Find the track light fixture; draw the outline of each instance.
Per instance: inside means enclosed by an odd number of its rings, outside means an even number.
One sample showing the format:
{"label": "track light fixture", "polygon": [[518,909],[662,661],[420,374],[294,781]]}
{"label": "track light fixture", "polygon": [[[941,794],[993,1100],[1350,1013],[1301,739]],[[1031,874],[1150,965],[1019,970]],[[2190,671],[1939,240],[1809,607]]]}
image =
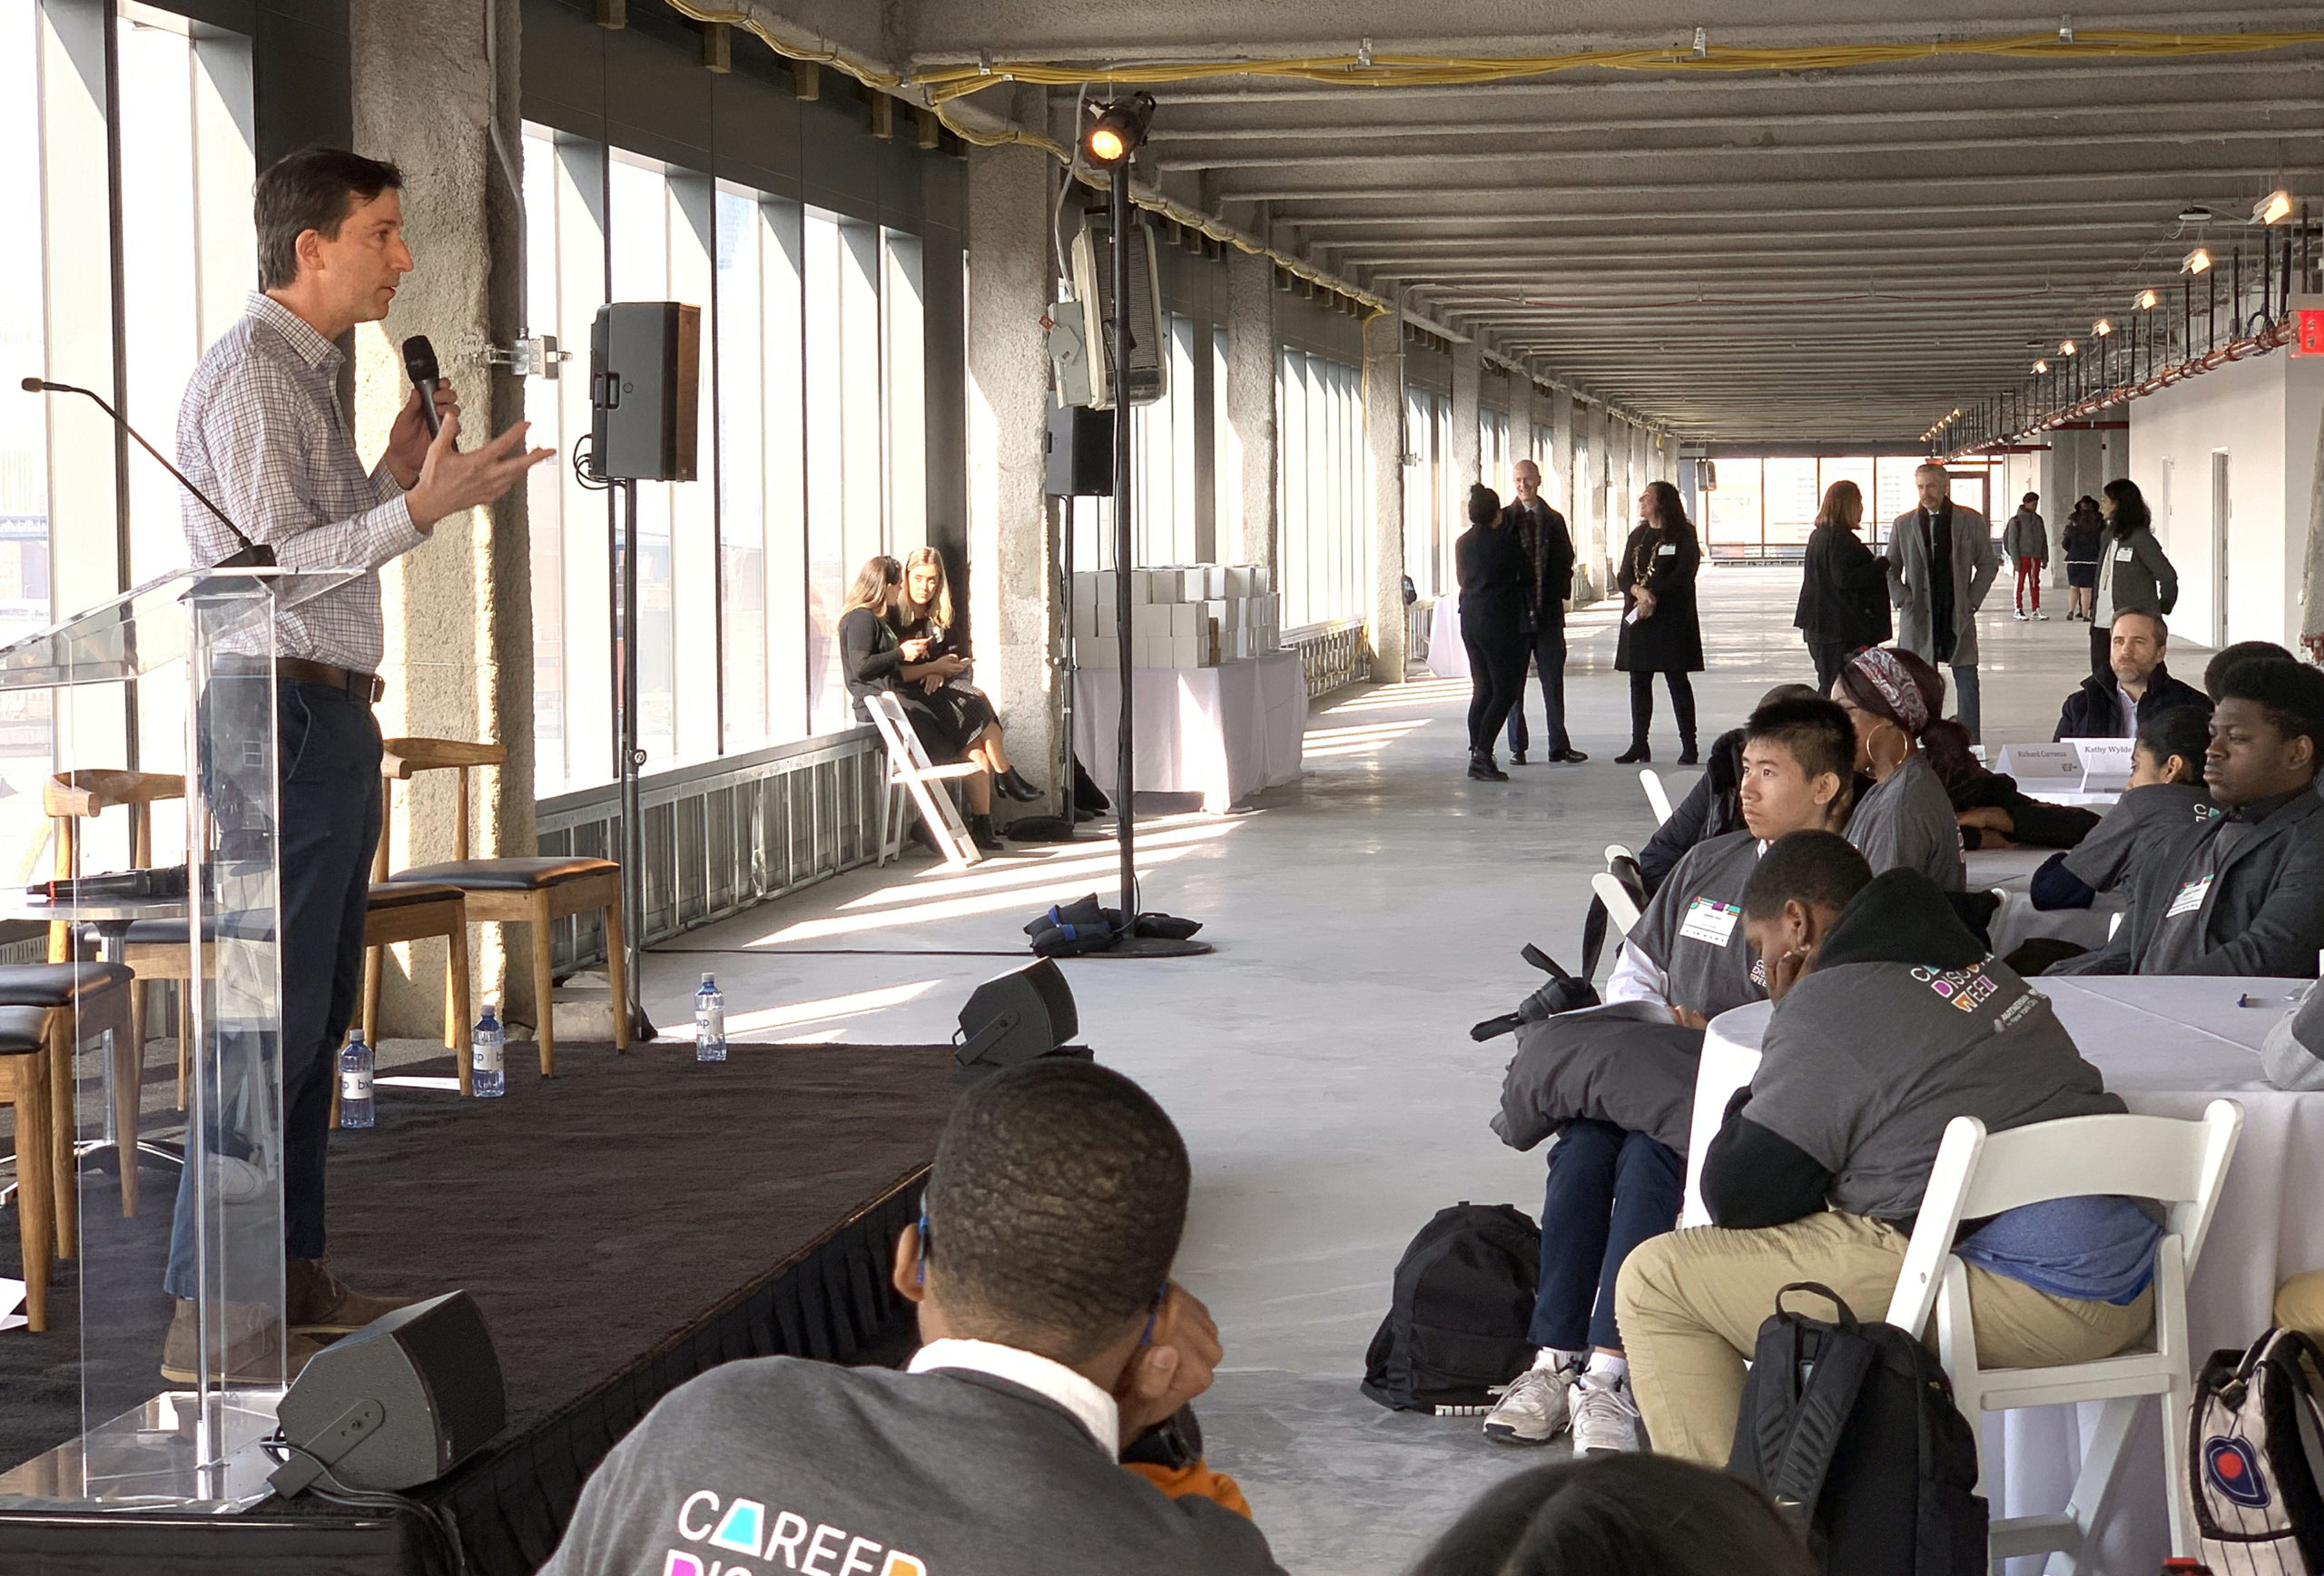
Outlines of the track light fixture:
{"label": "track light fixture", "polygon": [[1141,92],[1110,103],[1092,105],[1092,119],[1081,140],[1085,157],[1095,165],[1109,168],[1129,158],[1144,142],[1157,105],[1152,94]]}
{"label": "track light fixture", "polygon": [[2251,222],[2256,224],[2272,226],[2290,215],[2292,208],[2292,200],[2288,191],[2280,189],[2259,200],[2252,210]]}
{"label": "track light fixture", "polygon": [[2034,363],[2032,369],[2033,373],[2038,376],[2047,374],[2050,369],[2049,365],[2046,360],[2036,360]]}
{"label": "track light fixture", "polygon": [[2061,341],[2059,349],[2062,356],[2071,358],[2078,354],[2078,348],[2074,340],[2068,339]]}
{"label": "track light fixture", "polygon": [[2101,318],[2093,323],[2091,332],[2093,337],[2102,339],[2112,335],[2114,330],[2113,326],[2108,319]]}
{"label": "track light fixture", "polygon": [[2181,271],[2190,274],[2201,274],[2212,267],[2212,259],[2206,249],[2199,247],[2188,252],[2182,261]]}
{"label": "track light fixture", "polygon": [[2141,290],[2135,299],[2134,305],[2139,310],[2152,310],[2159,305],[2160,300],[2158,292],[2151,288]]}

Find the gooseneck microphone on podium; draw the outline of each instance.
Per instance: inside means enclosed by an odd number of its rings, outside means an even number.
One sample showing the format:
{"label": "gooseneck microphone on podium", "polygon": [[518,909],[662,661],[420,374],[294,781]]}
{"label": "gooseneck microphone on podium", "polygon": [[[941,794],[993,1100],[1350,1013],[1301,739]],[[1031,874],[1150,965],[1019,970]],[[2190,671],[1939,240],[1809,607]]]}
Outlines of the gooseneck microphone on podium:
{"label": "gooseneck microphone on podium", "polygon": [[430,341],[423,335],[411,335],[402,342],[401,353],[408,375],[419,397],[421,413],[431,441],[439,434],[441,424],[436,402],[437,389],[440,376],[438,361]]}
{"label": "gooseneck microphone on podium", "polygon": [[172,476],[190,494],[214,515],[240,546],[238,551],[211,566],[218,568],[261,567],[274,566],[276,560],[272,547],[253,542],[211,497],[202,491],[121,416],[109,402],[91,389],[26,376],[20,384],[26,392],[78,395],[91,400]]}

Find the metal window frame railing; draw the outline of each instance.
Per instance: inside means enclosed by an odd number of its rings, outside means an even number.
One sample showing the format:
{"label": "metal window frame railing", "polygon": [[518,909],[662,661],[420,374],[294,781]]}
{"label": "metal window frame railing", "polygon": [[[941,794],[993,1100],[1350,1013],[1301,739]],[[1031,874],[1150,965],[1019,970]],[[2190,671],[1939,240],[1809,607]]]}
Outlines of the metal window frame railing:
{"label": "metal window frame railing", "polygon": [[[885,802],[886,760],[874,730],[864,726],[647,776],[640,784],[645,857],[642,946],[650,945],[876,860]],[[537,845],[542,855],[615,857],[619,789],[611,783],[542,800],[537,808]],[[552,941],[553,966],[560,975],[606,956],[602,920],[591,914],[558,921]]]}
{"label": "metal window frame railing", "polygon": [[1359,616],[1314,623],[1284,632],[1284,645],[1299,653],[1308,696],[1312,700],[1350,684],[1370,678],[1373,652],[1365,636],[1369,622]]}

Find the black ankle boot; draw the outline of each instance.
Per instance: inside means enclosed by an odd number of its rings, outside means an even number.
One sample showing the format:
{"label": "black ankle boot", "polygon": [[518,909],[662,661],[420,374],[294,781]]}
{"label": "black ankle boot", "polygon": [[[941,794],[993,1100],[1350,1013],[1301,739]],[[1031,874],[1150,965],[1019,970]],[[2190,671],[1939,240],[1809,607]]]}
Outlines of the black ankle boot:
{"label": "black ankle boot", "polygon": [[1680,765],[1692,766],[1699,763],[1697,743],[1694,737],[1689,736],[1682,739],[1682,748],[1677,763]]}
{"label": "black ankle boot", "polygon": [[1650,763],[1651,759],[1650,750],[1648,742],[1643,739],[1634,739],[1629,750],[1615,758],[1616,763],[1630,764]]}
{"label": "black ankle boot", "polygon": [[1020,803],[1030,803],[1042,798],[1042,792],[1012,766],[1005,772],[996,774],[993,780],[995,785],[1006,797]]}
{"label": "black ankle boot", "polygon": [[1006,852],[1006,845],[995,832],[990,814],[971,814],[967,821],[970,840],[977,848],[988,853]]}
{"label": "black ankle boot", "polygon": [[1467,773],[1471,780],[1489,782],[1505,782],[1509,780],[1507,773],[1498,768],[1490,752],[1472,751]]}

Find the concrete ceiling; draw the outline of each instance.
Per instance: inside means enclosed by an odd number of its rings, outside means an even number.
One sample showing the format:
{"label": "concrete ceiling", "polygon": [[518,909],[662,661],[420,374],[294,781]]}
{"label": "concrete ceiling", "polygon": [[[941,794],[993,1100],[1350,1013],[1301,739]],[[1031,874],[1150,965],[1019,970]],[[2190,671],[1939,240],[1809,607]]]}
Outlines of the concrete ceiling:
{"label": "concrete ceiling", "polygon": [[[1788,73],[1584,70],[1484,86],[1331,87],[1231,74],[1153,87],[1161,107],[1138,172],[1171,193],[1375,292],[1406,289],[1414,306],[1522,363],[1702,438],[1731,441],[1912,440],[1942,412],[2014,386],[2036,351],[2168,278],[2193,240],[2176,217],[2191,202],[2215,212],[2205,240],[2230,242],[2257,196],[2280,184],[2324,199],[2324,45],[2256,54],[2098,60],[1941,56],[1891,64]],[[1689,45],[1699,25],[1718,45],[1762,48],[2054,35],[2063,18],[2016,0],[1932,0],[1884,9],[1870,0],[1646,0],[1617,14],[1561,0],[1185,1],[1098,7],[1066,0],[893,0],[884,8],[801,5],[860,46],[917,69],[977,60],[1088,63],[1098,93],[1108,64],[1350,54],[1367,36],[1375,54],[1483,57]],[[2072,25],[2211,34],[2318,28],[2316,6],[2230,8],[2118,0]],[[1064,129],[1074,90],[1051,90],[1053,129]],[[1008,89],[963,101],[1007,113]]]}

